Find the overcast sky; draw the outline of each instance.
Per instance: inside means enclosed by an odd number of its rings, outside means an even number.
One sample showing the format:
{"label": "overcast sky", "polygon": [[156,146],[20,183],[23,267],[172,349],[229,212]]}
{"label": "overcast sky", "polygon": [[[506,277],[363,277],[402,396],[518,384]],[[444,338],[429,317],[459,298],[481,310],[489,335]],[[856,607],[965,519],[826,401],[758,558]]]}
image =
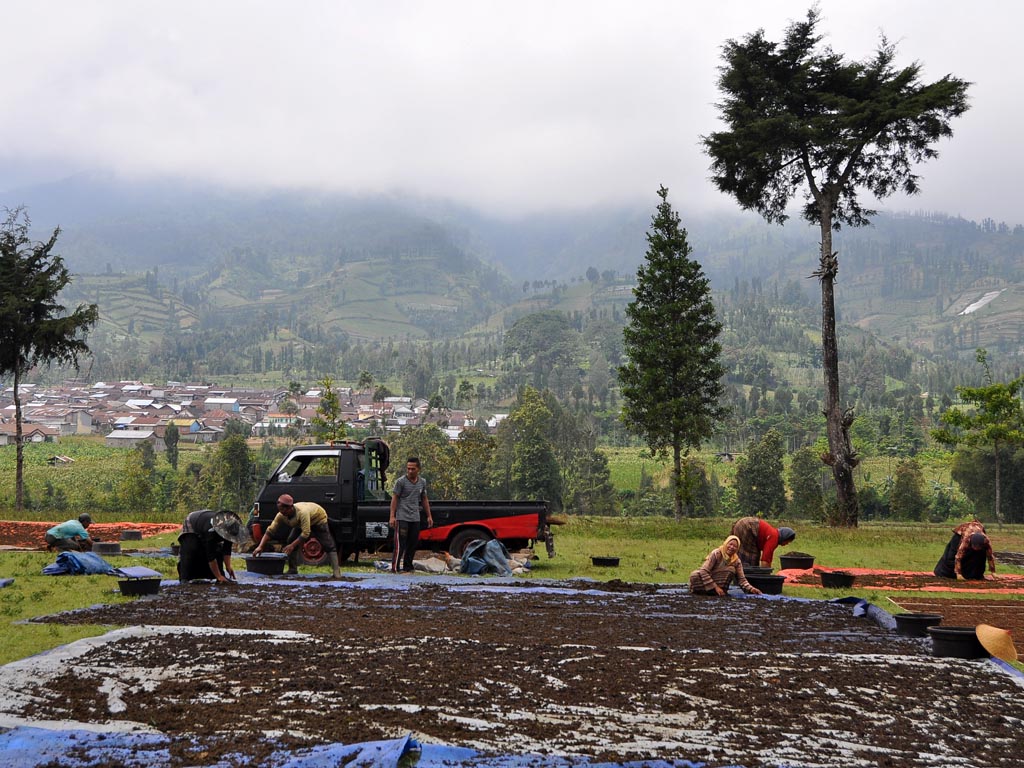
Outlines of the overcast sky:
{"label": "overcast sky", "polygon": [[[805,16],[809,3],[784,0],[614,0],[473,0],[265,2],[250,0],[0,2],[4,32],[0,60],[0,186],[89,170],[132,176],[172,175],[252,188],[289,186],[441,196],[507,214],[621,203],[654,205],[657,186],[665,183],[677,208],[736,207],[712,187],[698,137],[715,129],[716,76],[722,42],[762,28],[777,41],[788,21]],[[928,82],[949,73],[973,82],[970,111],[954,124],[955,137],[939,144],[940,157],[921,167],[924,193],[911,200],[891,199],[883,207],[892,210],[930,210],[1024,224],[1019,192],[1024,174],[1019,146],[1021,99],[1019,53],[1024,5],[1014,0],[824,0],[822,29],[833,48],[856,60],[871,55],[882,32],[899,44],[899,65],[921,60]]]}

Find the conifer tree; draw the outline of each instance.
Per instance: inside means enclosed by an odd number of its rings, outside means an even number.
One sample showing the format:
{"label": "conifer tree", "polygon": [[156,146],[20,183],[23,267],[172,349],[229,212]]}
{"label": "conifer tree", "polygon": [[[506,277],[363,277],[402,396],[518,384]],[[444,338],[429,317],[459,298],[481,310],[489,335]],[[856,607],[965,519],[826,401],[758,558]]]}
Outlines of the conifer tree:
{"label": "conifer tree", "polygon": [[784,223],[792,197],[804,189],[803,219],[820,227],[819,279],[822,301],[822,357],[825,391],[825,411],[829,449],[822,458],[831,466],[837,489],[837,525],[857,526],[858,506],[853,471],[858,462],[848,434],[854,414],[841,406],[835,315],[834,285],[838,274],[838,253],[833,251],[832,232],[842,225],[864,226],[875,212],[863,207],[857,195],[863,190],[880,200],[897,192],[912,194],[920,189],[915,164],[937,156],[933,143],[952,134],[949,122],[967,110],[967,82],[948,75],[932,83],[920,82],[921,64],[895,68],[895,47],[883,37],[873,57],[863,62],[849,61],[822,44],[817,29],[821,12],[812,7],[805,20],[790,24],[781,43],[766,40],[763,30],[725,44],[719,86],[724,98],[719,106],[726,128],[703,138],[704,147],[712,159],[712,179],[719,189],[734,196],[744,209],[756,211],[769,222]]}
{"label": "conifer tree", "polygon": [[674,513],[678,520],[691,495],[684,477],[683,462],[685,456],[713,434],[717,423],[724,417],[721,352],[718,338],[722,327],[715,314],[708,281],[699,263],[691,258],[692,250],[679,217],[667,200],[668,190],[663,185],[657,193],[661,199],[647,235],[648,247],[644,263],[638,270],[634,299],[626,308],[627,325],[624,329],[624,350],[627,361],[619,370],[624,405],[621,417],[628,429],[643,438],[653,456],[665,457],[671,448]]}
{"label": "conifer tree", "polygon": [[55,363],[78,365],[79,356],[90,352],[83,335],[97,322],[99,314],[97,305],[80,305],[70,314],[63,314],[65,307],[58,302],[59,293],[71,282],[71,275],[60,256],[52,252],[60,232],[58,227],[47,242],[33,242],[29,236],[30,221],[23,209],[7,210],[7,218],[0,226],[0,376],[12,375],[16,426],[16,455],[15,510],[20,511],[24,502],[22,412],[19,391],[23,377],[36,365]]}

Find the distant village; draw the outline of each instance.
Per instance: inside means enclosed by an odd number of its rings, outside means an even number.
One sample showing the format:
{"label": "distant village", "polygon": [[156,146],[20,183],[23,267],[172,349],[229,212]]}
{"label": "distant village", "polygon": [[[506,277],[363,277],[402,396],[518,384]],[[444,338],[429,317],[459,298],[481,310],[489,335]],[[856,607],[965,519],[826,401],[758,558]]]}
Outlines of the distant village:
{"label": "distant village", "polygon": [[[19,391],[22,406],[23,442],[59,442],[60,438],[75,435],[104,435],[107,446],[131,448],[148,441],[158,452],[166,449],[164,438],[168,425],[176,425],[181,443],[215,443],[224,436],[228,421],[241,420],[252,437],[286,436],[299,437],[306,435],[320,403],[321,392],[314,389],[297,395],[285,388],[270,390],[220,387],[215,385],[168,382],[164,387],[137,381],[120,381],[115,383],[97,382],[92,384],[68,383],[58,387],[22,385]],[[408,425],[435,424],[454,441],[467,426],[478,425],[470,410],[431,409],[427,400],[393,396],[374,401],[371,393],[341,387],[336,389],[341,406],[341,416],[350,430],[397,431]],[[12,387],[0,392],[0,446],[14,445],[16,438],[15,409]],[[493,432],[504,414],[487,419],[486,427]]]}

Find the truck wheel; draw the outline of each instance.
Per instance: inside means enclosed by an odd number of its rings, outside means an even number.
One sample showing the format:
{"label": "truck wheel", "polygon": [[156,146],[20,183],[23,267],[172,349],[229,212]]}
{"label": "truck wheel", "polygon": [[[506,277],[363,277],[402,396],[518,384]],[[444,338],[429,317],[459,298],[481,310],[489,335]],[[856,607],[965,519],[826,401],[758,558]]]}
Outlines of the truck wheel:
{"label": "truck wheel", "polygon": [[448,552],[456,557],[461,558],[465,549],[472,541],[479,540],[489,541],[494,538],[488,531],[478,528],[461,529],[453,535],[450,544]]}
{"label": "truck wheel", "polygon": [[308,539],[300,550],[303,564],[313,566],[320,566],[328,561],[327,553],[318,540],[314,538]]}

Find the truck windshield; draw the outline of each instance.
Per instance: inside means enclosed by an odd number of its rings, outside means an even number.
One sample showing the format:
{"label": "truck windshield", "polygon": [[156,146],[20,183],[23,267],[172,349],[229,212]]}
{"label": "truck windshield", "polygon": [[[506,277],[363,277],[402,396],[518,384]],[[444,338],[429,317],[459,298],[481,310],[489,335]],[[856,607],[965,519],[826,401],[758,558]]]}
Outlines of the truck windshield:
{"label": "truck windshield", "polygon": [[276,478],[278,482],[288,482],[299,479],[324,482],[336,481],[338,474],[338,455],[306,454],[292,455],[276,472]]}

